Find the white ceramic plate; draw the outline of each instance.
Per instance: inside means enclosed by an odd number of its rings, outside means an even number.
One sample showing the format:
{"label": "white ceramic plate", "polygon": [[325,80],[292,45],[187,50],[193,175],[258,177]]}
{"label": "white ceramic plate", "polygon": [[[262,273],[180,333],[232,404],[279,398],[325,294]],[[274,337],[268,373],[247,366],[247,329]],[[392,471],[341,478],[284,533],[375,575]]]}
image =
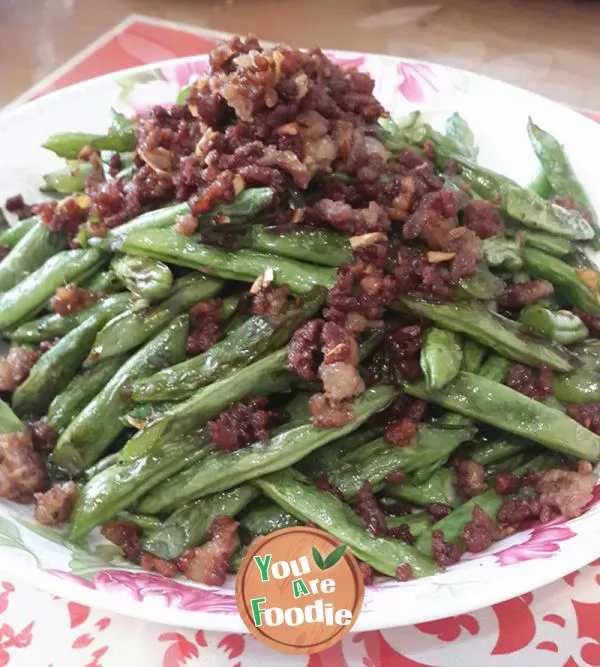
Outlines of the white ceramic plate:
{"label": "white ceramic plate", "polygon": [[[529,92],[482,76],[427,63],[375,55],[332,53],[333,59],[369,72],[376,81],[376,94],[388,110],[399,116],[417,108],[431,113],[435,121],[456,110],[465,116],[473,128],[480,147],[480,162],[526,184],[536,175],[538,166],[527,139],[526,124],[528,116],[560,138],[596,208],[600,211],[600,191],[596,155],[600,154],[600,126],[575,112]],[[118,549],[98,540],[84,551],[67,547],[58,532],[34,525],[29,508],[2,501],[0,505],[0,569],[68,599],[150,621],[221,631],[245,631],[236,609],[231,582],[224,589],[211,589],[182,581],[169,580],[132,568],[118,558]],[[368,587],[364,607],[353,631],[379,629],[426,621],[468,612],[524,593],[559,578],[600,556],[600,488],[585,515],[568,522],[559,520],[504,540],[483,554],[467,558],[441,575],[405,583],[389,582]],[[180,87],[206,68],[205,56],[126,71],[76,85],[0,115],[0,199],[21,192],[27,201],[39,200],[40,175],[57,166],[57,159],[39,147],[50,133],[67,130],[105,131],[111,107],[140,110],[150,105],[173,102]]]}

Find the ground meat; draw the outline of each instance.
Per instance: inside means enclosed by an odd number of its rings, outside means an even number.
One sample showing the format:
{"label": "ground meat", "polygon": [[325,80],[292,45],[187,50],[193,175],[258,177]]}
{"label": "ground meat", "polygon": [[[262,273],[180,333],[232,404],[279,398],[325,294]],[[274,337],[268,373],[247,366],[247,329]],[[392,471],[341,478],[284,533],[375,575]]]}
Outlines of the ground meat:
{"label": "ground meat", "polygon": [[0,260],[4,259],[9,253],[11,249],[10,247],[6,245],[0,244]]}
{"label": "ground meat", "polygon": [[196,231],[198,226],[198,222],[195,216],[188,214],[189,215],[178,216],[174,227],[177,232],[183,235],[189,236],[193,235]]}
{"label": "ground meat", "polygon": [[410,545],[414,544],[414,538],[408,525],[404,523],[399,525],[392,528],[388,529],[388,536],[394,539],[400,540]]}
{"label": "ground meat", "polygon": [[423,336],[421,327],[417,325],[410,325],[401,327],[392,332],[386,341],[386,346],[396,367],[403,377],[410,381],[414,381],[419,379],[421,375],[419,361],[420,353],[423,343]]}
{"label": "ground meat", "polygon": [[260,290],[252,296],[252,313],[255,315],[279,315],[287,312],[289,307],[298,307],[300,304],[297,299],[290,300],[291,295],[289,285],[283,285],[279,287],[269,286]]}
{"label": "ground meat", "polygon": [[384,311],[392,302],[396,293],[396,286],[393,276],[384,274],[384,270],[357,260],[351,264],[343,265],[339,267],[334,287],[329,292],[328,306],[324,311],[324,319],[343,324],[349,315],[361,315],[367,320],[380,320]]}
{"label": "ground meat", "polygon": [[331,199],[322,199],[313,206],[310,213],[317,221],[327,223],[339,231],[352,236],[361,235],[374,232],[387,232],[390,228],[390,220],[385,210],[375,202],[371,202],[365,209],[354,209],[348,204],[341,201],[335,201]]}
{"label": "ground meat", "polygon": [[339,488],[332,484],[325,473],[322,473],[319,477],[316,484],[317,488],[321,491],[326,492],[341,500],[343,499],[343,495]]}
{"label": "ground meat", "polygon": [[371,566],[364,562],[359,560],[358,565],[362,576],[363,582],[365,586],[373,584],[374,572]]}
{"label": "ground meat", "polygon": [[234,451],[254,443],[265,442],[269,436],[269,426],[273,421],[276,415],[273,411],[268,409],[268,400],[264,397],[251,397],[243,402],[237,402],[232,404],[214,420],[208,422],[213,442],[218,449],[229,452]]}
{"label": "ground meat", "polygon": [[102,527],[101,533],[106,539],[120,547],[122,549],[125,559],[132,562],[137,563],[140,556],[140,546],[141,532],[138,526],[131,522],[127,521],[113,520],[105,523]]}
{"label": "ground meat", "polygon": [[538,400],[542,400],[553,394],[553,374],[551,369],[547,366],[543,366],[538,369],[534,369],[519,363],[513,363],[510,368],[506,378],[506,385],[515,390],[531,398]]}
{"label": "ground meat", "polygon": [[405,563],[397,567],[396,574],[396,580],[400,582],[408,581],[415,577],[411,566]]}
{"label": "ground meat", "polygon": [[401,484],[405,480],[406,476],[406,472],[403,467],[399,467],[391,473],[390,473],[386,479],[386,484],[393,486]]}
{"label": "ground meat", "polygon": [[541,473],[538,472],[531,469],[527,469],[520,478],[520,482],[521,486],[525,487],[529,486],[530,487],[535,487],[540,477]]}
{"label": "ground meat", "polygon": [[497,516],[498,523],[500,528],[510,527],[514,531],[519,530],[526,521],[539,518],[541,510],[540,501],[536,498],[517,498],[519,499],[509,500],[504,503],[500,509]]}
{"label": "ground meat", "polygon": [[427,402],[419,399],[413,401],[407,408],[404,417],[397,422],[390,424],[386,429],[384,437],[386,441],[399,447],[413,444],[413,442],[417,434],[419,423],[424,419],[427,406]]}
{"label": "ground meat", "polygon": [[443,299],[448,298],[452,293],[450,288],[445,282],[440,264],[430,263],[427,259],[426,253],[419,249],[405,246],[400,249],[398,256],[398,264],[392,273],[398,292],[406,294],[421,293]]}
{"label": "ground meat", "polygon": [[44,493],[35,493],[36,507],[34,517],[40,523],[50,526],[56,526],[68,520],[73,509],[78,493],[76,483],[69,481],[63,484],[54,486]]}
{"label": "ground meat", "polygon": [[108,172],[111,177],[115,177],[121,171],[122,167],[122,163],[121,154],[114,152],[111,156],[108,162]]}
{"label": "ground meat", "polygon": [[501,472],[496,476],[495,483],[495,492],[501,495],[509,495],[517,493],[521,487],[522,483],[520,479],[514,475],[508,472]]}
{"label": "ground meat", "polygon": [[497,530],[495,525],[491,518],[478,506],[473,509],[472,518],[465,526],[462,533],[461,538],[467,550],[473,553],[478,553],[488,548],[496,538]]}
{"label": "ground meat", "polygon": [[65,233],[70,238],[74,238],[77,234],[80,225],[87,220],[89,210],[87,203],[87,198],[68,197],[58,202],[56,201],[46,201],[39,204],[35,207],[34,212],[40,216],[43,224],[45,225],[52,231]]}
{"label": "ground meat", "polygon": [[34,205],[30,205],[26,203],[21,195],[16,195],[6,199],[4,204],[7,211],[17,216],[18,220],[22,220],[31,217],[34,211]]}
{"label": "ground meat", "polygon": [[464,225],[473,231],[480,239],[484,239],[503,234],[503,224],[500,216],[492,202],[484,200],[474,200],[468,202],[465,206],[462,213],[462,221]]}
{"label": "ground meat", "polygon": [[230,568],[230,558],[240,545],[237,531],[239,523],[230,516],[223,515],[215,518],[212,523],[209,532],[208,539],[203,545],[187,549],[177,561],[179,567],[187,578],[198,583],[215,586],[221,586],[225,583],[226,575]]}
{"label": "ground meat", "polygon": [[51,298],[51,307],[54,312],[61,316],[66,316],[71,315],[103,298],[105,296],[103,292],[81,288],[76,283],[71,283],[65,286],[56,288],[55,296]]}
{"label": "ground meat", "polygon": [[339,402],[356,396],[364,392],[365,388],[365,384],[360,376],[356,367],[348,363],[342,362],[338,362],[331,364],[322,364],[319,370],[319,376],[323,383],[324,392],[332,402]]}
{"label": "ground meat", "polygon": [[221,326],[222,318],[222,303],[221,299],[210,299],[201,302],[189,310],[190,318],[190,333],[188,337],[186,350],[188,355],[193,356],[206,351],[209,349],[223,337]]}
{"label": "ground meat", "polygon": [[446,542],[442,531],[438,530],[434,530],[432,533],[432,555],[434,559],[440,566],[445,567],[455,564],[460,560],[461,555],[461,551],[458,545]]}
{"label": "ground meat", "polygon": [[426,507],[426,510],[431,517],[436,521],[437,521],[447,516],[454,509],[449,505],[441,503],[432,503]]}
{"label": "ground meat", "polygon": [[411,504],[406,501],[399,500],[392,503],[389,502],[381,503],[382,509],[385,514],[389,516],[406,516],[411,514],[413,509]]}
{"label": "ground meat", "polygon": [[58,435],[52,427],[43,420],[39,420],[30,423],[29,427],[32,439],[32,443],[35,450],[45,458],[53,451],[57,441]]}
{"label": "ground meat", "polygon": [[580,460],[577,471],[554,469],[542,473],[536,485],[536,490],[539,494],[539,501],[542,508],[541,517],[543,521],[551,519],[552,515],[558,513],[569,519],[579,516],[592,498],[592,492],[598,480],[598,476],[593,473],[591,464]]}
{"label": "ground meat", "polygon": [[320,358],[320,338],[323,325],[323,320],[311,320],[295,331],[288,347],[288,362],[291,368],[304,380],[309,381],[315,379]]}
{"label": "ground meat", "polygon": [[335,402],[325,394],[314,394],[309,400],[311,416],[313,425],[317,428],[334,428],[343,426],[353,419],[354,415],[352,404],[348,401]]}
{"label": "ground meat", "polygon": [[352,333],[348,331],[343,327],[338,324],[331,322],[326,322],[323,327],[322,332],[322,337],[323,345],[322,349],[323,355],[323,365],[330,365],[338,363],[347,363],[354,366],[358,363],[358,345]]}
{"label": "ground meat", "polygon": [[574,308],[573,311],[584,323],[588,328],[590,337],[596,338],[600,338],[600,314],[588,313],[583,312],[578,309]]}
{"label": "ground meat", "polygon": [[174,578],[178,573],[180,571],[176,562],[159,558],[147,552],[141,552],[139,559],[139,563],[142,568],[147,571],[152,572],[154,571],[168,578]]}
{"label": "ground meat", "polygon": [[517,309],[527,305],[549,297],[553,294],[553,287],[551,283],[545,280],[532,280],[520,283],[515,283],[506,287],[497,300],[499,305],[505,308],[512,309]]}
{"label": "ground meat", "polygon": [[355,505],[355,511],[361,517],[365,524],[366,530],[374,536],[379,537],[386,535],[387,531],[385,516],[377,500],[373,494],[369,481],[364,481],[360,489]]}
{"label": "ground meat", "polygon": [[586,428],[599,435],[600,435],[600,402],[589,402],[591,403],[573,404],[567,406],[567,414]]}
{"label": "ground meat", "polygon": [[47,487],[47,475],[43,460],[33,447],[30,433],[18,433],[0,434],[0,497],[19,502],[30,502],[36,493],[44,491]]}
{"label": "ground meat", "polygon": [[25,348],[13,347],[9,351],[7,357],[0,357],[0,392],[7,392],[14,391],[18,386],[24,382],[33,366],[39,358],[39,352]]}
{"label": "ground meat", "polygon": [[458,486],[462,493],[468,498],[473,497],[482,493],[487,489],[487,485],[485,481],[485,470],[483,466],[471,460],[458,460],[455,465]]}

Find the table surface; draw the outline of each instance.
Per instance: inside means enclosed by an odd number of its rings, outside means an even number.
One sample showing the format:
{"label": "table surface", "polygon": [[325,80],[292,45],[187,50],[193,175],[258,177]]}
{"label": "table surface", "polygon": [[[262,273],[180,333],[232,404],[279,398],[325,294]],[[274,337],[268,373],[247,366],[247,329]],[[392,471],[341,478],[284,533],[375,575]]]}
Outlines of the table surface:
{"label": "table surface", "polygon": [[131,13],[135,12],[234,33],[252,32],[265,39],[299,45],[379,52],[431,60],[484,73],[531,89],[574,106],[600,109],[600,86],[595,85],[600,67],[600,1],[596,0],[386,0],[169,0],[0,0],[0,106],[8,102]]}

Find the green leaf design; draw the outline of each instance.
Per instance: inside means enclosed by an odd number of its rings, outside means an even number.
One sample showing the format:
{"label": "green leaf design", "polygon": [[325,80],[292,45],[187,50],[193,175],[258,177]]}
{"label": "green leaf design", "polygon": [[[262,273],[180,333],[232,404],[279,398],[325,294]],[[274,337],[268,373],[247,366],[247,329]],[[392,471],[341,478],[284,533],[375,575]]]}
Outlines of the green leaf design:
{"label": "green leaf design", "polygon": [[315,562],[319,569],[324,570],[325,568],[324,562],[322,557],[320,553],[317,548],[313,546],[312,549],[312,554],[314,562]]}
{"label": "green leaf design", "polygon": [[348,546],[344,544],[335,549],[325,558],[323,570],[326,570],[331,568],[337,564],[343,556]]}
{"label": "green leaf design", "polygon": [[123,559],[121,550],[113,544],[101,544],[92,552],[82,548],[71,546],[72,554],[69,564],[69,568],[72,573],[87,579],[91,579],[92,575],[97,572],[105,569],[110,565],[122,567],[123,566],[131,567],[131,563],[125,563]]}
{"label": "green leaf design", "polygon": [[64,545],[66,541],[66,534],[54,528],[22,519],[17,519],[18,522],[25,528],[43,538],[58,544]]}
{"label": "green leaf design", "polygon": [[26,552],[34,558],[34,559],[39,567],[40,563],[37,557],[22,541],[20,532],[16,525],[7,519],[0,516],[0,546],[4,546]]}

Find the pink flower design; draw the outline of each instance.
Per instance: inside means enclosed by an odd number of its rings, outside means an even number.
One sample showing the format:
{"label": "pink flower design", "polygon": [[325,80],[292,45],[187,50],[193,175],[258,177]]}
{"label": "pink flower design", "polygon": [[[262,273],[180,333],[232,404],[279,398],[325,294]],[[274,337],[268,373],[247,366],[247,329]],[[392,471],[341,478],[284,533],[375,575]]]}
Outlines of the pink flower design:
{"label": "pink flower design", "polygon": [[63,571],[55,570],[48,570],[51,574],[89,588],[112,593],[125,593],[132,599],[139,602],[151,598],[158,598],[162,600],[166,607],[174,608],[186,611],[201,611],[211,613],[224,613],[229,614],[238,613],[234,595],[230,591],[218,592],[204,589],[175,580],[168,579],[144,572],[138,572],[110,569],[95,573],[91,581]]}
{"label": "pink flower design", "polygon": [[167,64],[160,68],[161,77],[156,80],[136,83],[129,93],[128,101],[136,113],[142,113],[154,106],[169,106],[175,103],[180,90],[191,83],[208,70],[208,61],[204,58],[189,61]]}
{"label": "pink flower design", "polygon": [[442,67],[433,66],[424,63],[404,61],[400,60],[396,65],[396,72],[400,77],[400,81],[397,87],[405,99],[412,103],[418,104],[431,101],[430,97],[434,97],[441,93],[450,94],[457,92],[459,88],[455,79],[457,75]]}
{"label": "pink flower design", "polygon": [[208,63],[206,59],[177,62],[165,65],[160,70],[163,75],[168,82],[176,82],[180,88],[188,85],[194,80],[207,71],[208,67]]}
{"label": "pink flower design", "polygon": [[519,544],[511,546],[495,553],[494,556],[500,566],[504,566],[535,559],[551,558],[554,553],[560,550],[559,543],[575,537],[576,533],[567,526],[559,524],[563,521],[561,520],[548,524],[539,526],[533,529],[527,539],[523,542]]}

